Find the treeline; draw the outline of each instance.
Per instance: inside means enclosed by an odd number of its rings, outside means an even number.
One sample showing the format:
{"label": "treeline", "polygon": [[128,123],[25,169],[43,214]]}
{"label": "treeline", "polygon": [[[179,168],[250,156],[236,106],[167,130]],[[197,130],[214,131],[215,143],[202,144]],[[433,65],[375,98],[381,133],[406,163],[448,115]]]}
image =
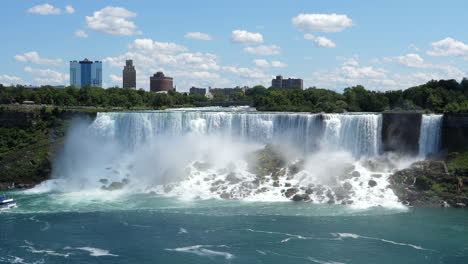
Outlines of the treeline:
{"label": "treeline", "polygon": [[209,102],[235,101],[250,102],[260,111],[291,111],[314,112],[379,112],[389,110],[420,110],[438,113],[468,113],[468,79],[463,79],[460,83],[455,80],[433,80],[425,84],[407,89],[382,92],[367,90],[360,85],[344,89],[343,93],[313,87],[305,90],[291,89],[266,88],[262,86],[258,86],[242,91],[235,92],[228,96],[221,93],[215,93],[211,99],[199,94],[190,95],[173,91],[166,94],[149,92],[141,90],[114,88],[106,89],[86,86],[80,89],[71,86],[63,89],[56,89],[47,85],[36,89],[27,89],[23,87],[4,87],[0,85],[0,104],[21,103],[25,101],[33,101],[37,104],[50,104],[60,106],[80,106],[123,107],[127,108],[138,107],[147,107],[151,108],[172,107],[192,105]]}
{"label": "treeline", "polygon": [[32,101],[36,104],[47,104],[59,106],[84,106],[107,107],[122,107],[126,108],[137,107],[146,107],[155,108],[176,106],[193,105],[198,102],[205,102],[209,99],[200,94],[189,95],[171,91],[167,94],[150,92],[140,89],[140,90],[116,88],[102,89],[104,88],[86,86],[80,89],[70,86],[65,88],[59,89],[49,86],[43,86],[39,88],[31,89],[27,89],[21,86],[4,87],[0,85],[0,104],[5,104],[22,103],[25,101]]}
{"label": "treeline", "polygon": [[281,90],[272,88],[266,89],[260,86],[255,87],[246,91],[246,95],[252,97],[258,110],[275,111],[294,111],[317,112],[379,112],[389,110],[420,110],[438,113],[468,113],[468,79],[463,79],[460,83],[455,80],[441,80],[437,81],[433,80],[425,84],[404,90],[399,90],[382,92],[366,90],[362,85],[346,88],[342,94],[329,90],[315,88],[315,87],[304,90],[295,89],[285,90]]}

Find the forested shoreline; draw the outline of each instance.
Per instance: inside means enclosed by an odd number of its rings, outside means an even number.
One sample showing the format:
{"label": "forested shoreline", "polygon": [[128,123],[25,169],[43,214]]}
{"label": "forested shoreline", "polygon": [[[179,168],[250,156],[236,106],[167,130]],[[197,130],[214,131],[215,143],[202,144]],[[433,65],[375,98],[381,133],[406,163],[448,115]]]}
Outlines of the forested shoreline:
{"label": "forested shoreline", "polygon": [[468,113],[468,79],[464,78],[461,82],[454,80],[433,80],[421,85],[402,90],[380,91],[371,91],[360,85],[346,88],[340,93],[330,90],[313,87],[305,90],[269,88],[258,86],[234,93],[229,96],[216,92],[211,99],[199,94],[190,94],[171,91],[167,93],[157,93],[131,89],[113,88],[106,89],[86,86],[80,89],[71,86],[59,89],[48,86],[34,89],[30,89],[20,86],[0,86],[0,104],[12,104],[30,101],[36,104],[45,104],[57,106],[88,106],[109,108],[120,107],[127,109],[136,108],[159,109],[169,107],[178,107],[204,105],[217,102],[249,102],[260,111],[275,111],[340,113],[345,112],[372,112],[417,110],[436,113]]}

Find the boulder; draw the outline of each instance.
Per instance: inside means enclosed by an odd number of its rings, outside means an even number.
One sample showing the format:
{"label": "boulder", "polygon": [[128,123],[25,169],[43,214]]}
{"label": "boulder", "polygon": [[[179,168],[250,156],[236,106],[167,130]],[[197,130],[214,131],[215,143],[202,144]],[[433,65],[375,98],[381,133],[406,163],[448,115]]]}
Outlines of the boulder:
{"label": "boulder", "polygon": [[377,184],[377,182],[373,180],[369,180],[368,183],[369,186],[371,187],[375,187]]}
{"label": "boulder", "polygon": [[309,195],[305,194],[297,194],[293,196],[292,200],[296,202],[301,201],[309,201],[310,199]]}
{"label": "boulder", "polygon": [[299,191],[295,188],[290,188],[286,190],[285,195],[288,199],[289,198],[298,192]]}

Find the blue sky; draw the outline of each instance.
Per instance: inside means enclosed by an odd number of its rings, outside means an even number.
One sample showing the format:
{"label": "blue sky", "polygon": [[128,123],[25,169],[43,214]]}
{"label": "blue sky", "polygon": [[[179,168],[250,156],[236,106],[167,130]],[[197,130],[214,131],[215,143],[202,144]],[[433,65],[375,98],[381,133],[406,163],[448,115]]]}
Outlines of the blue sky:
{"label": "blue sky", "polygon": [[400,89],[427,82],[431,79],[452,78],[459,80],[468,74],[468,20],[466,16],[468,1],[436,1],[317,0],[265,1],[244,0],[230,1],[211,0],[201,1],[177,0],[167,1],[133,0],[28,0],[14,1],[2,1],[4,13],[0,29],[4,36],[0,53],[0,83],[69,85],[69,60],[91,59],[103,61],[104,87],[121,86],[121,73],[125,59],[133,59],[137,70],[137,86],[148,90],[150,75],[159,70],[173,77],[179,91],[187,91],[191,86],[204,87],[227,87],[262,84],[268,86],[274,75],[303,78],[306,87],[315,86],[340,91],[346,87],[359,84],[375,90]]}

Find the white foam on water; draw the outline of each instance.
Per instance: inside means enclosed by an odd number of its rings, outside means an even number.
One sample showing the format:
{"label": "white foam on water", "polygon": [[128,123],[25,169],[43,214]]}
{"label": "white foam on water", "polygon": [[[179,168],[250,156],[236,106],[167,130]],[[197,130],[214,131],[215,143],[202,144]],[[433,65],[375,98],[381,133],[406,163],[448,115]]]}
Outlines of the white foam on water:
{"label": "white foam on water", "polygon": [[208,248],[222,248],[227,246],[221,245],[223,246],[203,245],[195,245],[193,246],[184,247],[172,249],[166,249],[164,250],[170,251],[181,252],[193,254],[200,256],[209,257],[219,257],[219,256],[223,257],[227,260],[234,258],[234,255],[228,252],[220,251],[216,251]]}
{"label": "white foam on water", "polygon": [[407,243],[403,243],[389,240],[378,238],[373,237],[363,236],[357,234],[349,233],[332,233],[332,235],[337,236],[341,239],[341,238],[345,238],[360,239],[358,238],[364,239],[375,240],[395,245],[411,247],[412,248],[419,250],[432,251],[429,249],[427,249],[420,246]]}
{"label": "white foam on water", "polygon": [[185,234],[189,232],[184,228],[181,227],[179,230],[178,234]]}
{"label": "white foam on water", "polygon": [[92,256],[96,257],[109,256],[116,257],[119,255],[112,254],[107,250],[98,248],[90,247],[76,247],[78,248],[73,248],[75,249],[84,251],[89,252],[89,255]]}
{"label": "white foam on water", "polygon": [[327,261],[317,259],[312,257],[308,257],[307,259],[313,262],[320,264],[347,264],[343,262],[339,262],[327,260]]}

